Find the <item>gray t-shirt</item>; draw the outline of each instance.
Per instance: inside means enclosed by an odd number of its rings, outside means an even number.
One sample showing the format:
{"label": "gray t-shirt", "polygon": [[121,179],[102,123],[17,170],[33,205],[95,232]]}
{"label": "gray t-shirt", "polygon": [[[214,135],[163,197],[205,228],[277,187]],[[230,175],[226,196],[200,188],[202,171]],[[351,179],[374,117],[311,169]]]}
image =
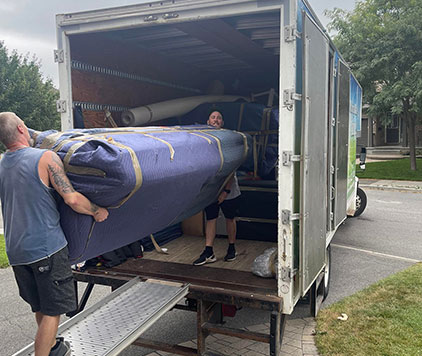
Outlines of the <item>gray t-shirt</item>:
{"label": "gray t-shirt", "polygon": [[235,198],[241,195],[240,189],[239,187],[238,180],[236,174],[234,174],[234,179],[230,188],[230,192],[231,191],[227,196],[225,200],[230,200]]}

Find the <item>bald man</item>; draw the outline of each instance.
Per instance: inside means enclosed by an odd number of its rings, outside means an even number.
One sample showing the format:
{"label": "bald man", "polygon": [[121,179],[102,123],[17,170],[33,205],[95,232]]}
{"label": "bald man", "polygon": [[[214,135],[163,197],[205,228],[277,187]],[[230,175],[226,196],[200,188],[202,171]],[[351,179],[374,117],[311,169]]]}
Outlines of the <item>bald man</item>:
{"label": "bald man", "polygon": [[25,123],[16,114],[3,111],[0,115],[0,141],[8,148],[0,162],[0,195],[4,225],[4,234],[6,242],[6,251],[18,285],[20,296],[30,305],[35,317],[38,327],[35,339],[35,356],[68,356],[71,352],[69,343],[61,338],[56,338],[61,314],[76,310],[76,299],[72,273],[68,257],[67,241],[60,225],[60,218],[53,192],[56,191],[75,212],[92,216],[98,223],[108,218],[108,211],[92,203],[83,195],[75,191],[65,173],[62,162],[56,153],[48,150],[32,148],[32,141]]}
{"label": "bald man", "polygon": [[[236,222],[235,218],[238,210],[240,191],[236,175],[234,173],[226,184],[223,190],[220,194],[215,202],[205,208],[206,220],[206,245],[204,250],[198,258],[193,263],[193,265],[198,266],[217,261],[213,250],[213,246],[216,234],[217,219],[221,208],[226,220],[226,228],[228,236],[229,244],[224,260],[226,262],[234,261],[236,258],[235,242],[236,238]],[[217,110],[213,110],[210,114],[206,124],[218,128],[222,128],[224,125],[224,121],[221,112]]]}

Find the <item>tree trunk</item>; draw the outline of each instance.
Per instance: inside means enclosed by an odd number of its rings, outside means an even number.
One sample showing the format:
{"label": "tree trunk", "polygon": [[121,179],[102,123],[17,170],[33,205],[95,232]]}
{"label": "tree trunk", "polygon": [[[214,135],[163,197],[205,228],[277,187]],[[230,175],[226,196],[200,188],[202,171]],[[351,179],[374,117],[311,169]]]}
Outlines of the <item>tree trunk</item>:
{"label": "tree trunk", "polygon": [[410,154],[410,168],[412,171],[416,171],[416,150],[415,148],[416,134],[415,130],[416,126],[416,118],[414,113],[407,113],[407,117],[408,131],[409,146]]}

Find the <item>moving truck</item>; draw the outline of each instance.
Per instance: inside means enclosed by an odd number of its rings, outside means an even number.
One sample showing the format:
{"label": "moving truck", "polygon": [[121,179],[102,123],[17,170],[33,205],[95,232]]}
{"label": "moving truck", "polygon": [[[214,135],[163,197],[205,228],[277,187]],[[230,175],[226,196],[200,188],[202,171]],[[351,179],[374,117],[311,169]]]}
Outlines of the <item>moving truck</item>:
{"label": "moving truck", "polygon": [[[278,159],[272,174],[261,179],[241,180],[242,204],[239,215],[238,252],[242,253],[234,263],[219,262],[195,268],[192,263],[204,246],[204,238],[192,235],[202,235],[203,215],[193,217],[183,224],[184,235],[169,244],[170,254],[145,253],[143,258],[129,261],[110,269],[92,268],[74,273],[76,280],[89,283],[80,306],[82,310],[93,284],[108,285],[115,289],[134,277],[144,280],[157,279],[165,283],[180,283],[187,286],[187,304],[176,304],[177,308],[197,311],[197,349],[190,349],[139,339],[134,344],[185,355],[203,355],[206,349],[205,337],[215,332],[269,343],[269,355],[279,355],[286,315],[292,313],[297,302],[309,294],[312,315],[316,315],[321,302],[328,292],[330,276],[330,243],[337,229],[347,216],[355,214],[358,186],[355,175],[356,137],[360,133],[362,89],[306,0],[164,0],[136,5],[61,15],[57,15],[57,49],[54,55],[59,67],[60,99],[57,104],[64,130],[80,127],[106,127],[130,124],[124,114],[129,109],[139,107],[160,107],[161,102],[207,95],[235,95],[262,105],[278,112],[278,125],[274,131],[262,120],[258,130],[246,132],[253,138],[252,148],[255,165],[252,178],[260,176],[257,170],[270,134],[278,134],[278,143],[271,145],[277,148]],[[271,331],[268,335],[225,328],[219,324],[222,304],[269,310]],[[251,262],[269,246],[277,249],[276,274],[275,278],[261,278],[251,273]],[[160,116],[157,121],[149,120],[143,125],[176,125],[177,119]]]}

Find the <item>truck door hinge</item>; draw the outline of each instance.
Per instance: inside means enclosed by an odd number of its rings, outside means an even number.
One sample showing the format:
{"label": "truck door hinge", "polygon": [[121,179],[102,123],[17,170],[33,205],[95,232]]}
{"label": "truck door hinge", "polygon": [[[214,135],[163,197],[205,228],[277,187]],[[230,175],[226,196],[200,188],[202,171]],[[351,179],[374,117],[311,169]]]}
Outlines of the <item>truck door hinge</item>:
{"label": "truck door hinge", "polygon": [[287,282],[291,282],[292,276],[292,271],[290,267],[282,267],[281,270],[281,277],[282,281]]}
{"label": "truck door hinge", "polygon": [[331,120],[331,124],[333,127],[336,126],[336,119],[334,116]]}
{"label": "truck door hinge", "polygon": [[57,100],[56,102],[57,112],[62,113],[66,113],[67,109],[67,104],[66,100]]}
{"label": "truck door hinge", "polygon": [[335,173],[335,169],[334,165],[331,165],[330,168],[330,174],[334,174]]}
{"label": "truck door hinge", "polygon": [[301,160],[301,156],[299,155],[293,155],[291,151],[283,151],[282,154],[282,165],[285,166],[290,166],[292,162],[298,162]]}
{"label": "truck door hinge", "polygon": [[290,210],[284,209],[286,210],[282,210],[281,216],[283,225],[287,225],[290,224],[291,221],[300,219],[300,214],[298,213],[291,213]]}
{"label": "truck door hinge", "polygon": [[63,63],[64,61],[64,50],[62,49],[58,50],[54,50],[54,62],[59,63]]}
{"label": "truck door hinge", "polygon": [[330,212],[330,220],[333,221],[334,221],[334,213],[332,212]]}
{"label": "truck door hinge", "polygon": [[297,93],[296,93],[294,89],[285,89],[283,92],[283,100],[284,108],[285,106],[288,110],[292,110],[295,101],[301,101],[302,99],[302,95]]}
{"label": "truck door hinge", "polygon": [[292,26],[285,26],[284,29],[284,38],[285,42],[291,42],[297,39],[297,38],[301,38],[301,33],[297,31],[297,29],[295,25],[290,25]]}

